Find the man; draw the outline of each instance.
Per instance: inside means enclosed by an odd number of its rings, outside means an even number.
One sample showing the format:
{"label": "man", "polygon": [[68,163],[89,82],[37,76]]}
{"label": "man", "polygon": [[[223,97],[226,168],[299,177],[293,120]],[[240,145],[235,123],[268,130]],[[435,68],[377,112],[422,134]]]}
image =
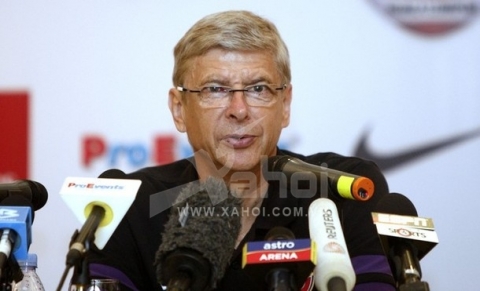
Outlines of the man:
{"label": "man", "polygon": [[[204,181],[211,176],[223,179],[242,200],[242,209],[263,209],[260,214],[246,211],[241,218],[241,227],[230,263],[222,280],[217,283],[217,290],[264,290],[241,269],[241,249],[246,242],[264,240],[266,233],[275,226],[283,226],[291,230],[297,238],[309,238],[307,212],[309,204],[319,196],[302,199],[289,192],[285,197],[279,197],[279,186],[266,180],[262,174],[261,163],[262,158],[278,155],[290,155],[316,165],[323,164],[338,170],[368,177],[375,183],[375,195],[369,202],[360,202],[335,199],[340,214],[343,219],[345,237],[357,276],[356,290],[394,290],[392,277],[371,219],[371,213],[377,201],[388,192],[387,183],[375,164],[356,158],[348,158],[332,153],[321,153],[309,156],[305,156],[279,149],[277,145],[282,129],[289,125],[292,97],[292,88],[288,50],[273,23],[248,11],[229,11],[210,15],[200,20],[183,36],[174,49],[175,64],[173,74],[173,87],[169,92],[169,107],[177,130],[186,133],[194,152],[193,157],[165,165],[142,169],[127,176],[143,182],[136,199],[123,220],[103,250],[94,250],[90,257],[92,276],[114,277],[120,279],[125,290],[160,290],[154,266],[155,254],[161,242],[161,234],[168,219],[168,210],[150,218],[149,196],[199,180]],[[263,215],[277,209],[303,209],[303,215]]]}

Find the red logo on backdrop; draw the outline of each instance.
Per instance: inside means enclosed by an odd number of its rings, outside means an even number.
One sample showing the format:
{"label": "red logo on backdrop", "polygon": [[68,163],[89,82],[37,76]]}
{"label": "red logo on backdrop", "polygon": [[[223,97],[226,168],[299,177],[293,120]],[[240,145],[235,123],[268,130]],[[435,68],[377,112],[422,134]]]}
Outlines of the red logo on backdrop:
{"label": "red logo on backdrop", "polygon": [[89,167],[95,162],[101,160],[106,161],[110,167],[118,166],[122,161],[130,166],[135,167],[142,167],[152,163],[156,165],[171,163],[177,158],[175,154],[176,141],[173,135],[162,135],[154,136],[152,144],[148,146],[140,142],[128,142],[114,143],[107,141],[104,136],[96,134],[89,134],[82,137],[82,163],[84,167]]}
{"label": "red logo on backdrop", "polygon": [[27,92],[21,91],[0,91],[0,132],[1,136],[0,145],[0,182],[10,182],[15,180],[28,178],[29,146],[29,96]]}
{"label": "red logo on backdrop", "polygon": [[426,35],[438,35],[447,33],[455,30],[471,21],[473,17],[477,14],[480,4],[480,0],[418,0],[414,1],[410,0],[370,0],[381,10],[391,17],[401,25],[414,32]]}

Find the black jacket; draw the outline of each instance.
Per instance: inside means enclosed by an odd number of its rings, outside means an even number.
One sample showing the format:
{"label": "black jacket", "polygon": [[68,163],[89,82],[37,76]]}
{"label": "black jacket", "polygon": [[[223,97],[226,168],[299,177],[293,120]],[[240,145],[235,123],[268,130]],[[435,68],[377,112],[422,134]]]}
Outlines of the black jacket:
{"label": "black jacket", "polygon": [[[185,184],[199,179],[192,159],[185,159],[166,165],[145,168],[127,175],[131,179],[140,179],[142,183],[136,198],[126,215],[102,251],[94,248],[89,255],[91,275],[97,277],[115,277],[121,280],[124,290],[140,290],[145,291],[162,290],[158,282],[154,265],[156,251],[161,243],[161,234],[168,219],[169,208],[150,218],[150,211],[156,212],[172,204],[175,194],[179,192]],[[358,158],[346,157],[333,153],[321,153],[305,156],[286,151],[279,151],[280,155],[285,154],[299,158],[309,163],[325,166],[345,172],[368,177],[374,182],[375,192],[374,197],[365,202],[349,200],[338,198],[329,188],[329,197],[336,203],[342,222],[345,239],[357,275],[356,282],[359,291],[361,287],[372,290],[393,290],[393,280],[371,217],[371,213],[379,199],[389,191],[384,177],[375,164]],[[283,226],[292,230],[296,239],[309,238],[308,221],[308,207],[313,200],[319,197],[299,198],[289,193],[284,197],[279,197],[279,183],[272,181],[266,197],[261,207],[263,212],[270,215],[260,215],[238,248],[234,251],[230,264],[216,290],[231,291],[243,291],[266,290],[242,271],[241,256],[242,247],[245,242],[264,240],[267,232],[275,226]],[[160,196],[160,204],[156,202]]]}

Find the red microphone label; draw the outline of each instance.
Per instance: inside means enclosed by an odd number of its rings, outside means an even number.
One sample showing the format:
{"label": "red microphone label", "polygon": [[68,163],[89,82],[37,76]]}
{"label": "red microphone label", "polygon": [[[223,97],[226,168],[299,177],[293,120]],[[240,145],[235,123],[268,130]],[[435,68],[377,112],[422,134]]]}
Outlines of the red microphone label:
{"label": "red microphone label", "polygon": [[314,242],[309,239],[298,239],[296,240],[263,241],[246,243],[243,249],[242,267],[253,264],[262,264],[300,262],[311,262],[316,265],[316,247]]}

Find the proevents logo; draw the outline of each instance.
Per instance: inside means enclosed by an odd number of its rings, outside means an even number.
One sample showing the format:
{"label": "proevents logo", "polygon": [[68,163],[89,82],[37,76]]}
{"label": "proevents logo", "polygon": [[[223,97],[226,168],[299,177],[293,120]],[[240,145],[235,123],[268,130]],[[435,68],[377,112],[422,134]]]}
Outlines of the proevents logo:
{"label": "proevents logo", "polygon": [[413,32],[425,35],[440,35],[451,32],[471,21],[473,17],[477,15],[480,4],[480,0],[418,0],[414,1],[410,0],[369,0],[382,11],[399,23],[399,24]]}
{"label": "proevents logo", "polygon": [[9,182],[20,179],[27,179],[29,173],[28,169],[29,155],[29,94],[25,91],[0,91],[0,133],[2,137],[0,144],[0,182]]}

